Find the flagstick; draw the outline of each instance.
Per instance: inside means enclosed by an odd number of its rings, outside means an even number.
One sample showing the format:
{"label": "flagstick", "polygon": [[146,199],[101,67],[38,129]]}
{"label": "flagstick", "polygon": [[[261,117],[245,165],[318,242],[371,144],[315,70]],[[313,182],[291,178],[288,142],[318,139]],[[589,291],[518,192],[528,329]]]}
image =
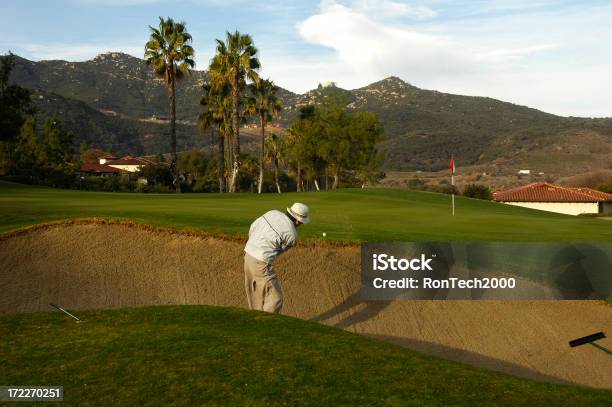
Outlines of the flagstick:
{"label": "flagstick", "polygon": [[454,190],[454,177],[452,173],[451,174],[451,185],[453,186],[452,195],[452,216],[455,216],[455,207]]}

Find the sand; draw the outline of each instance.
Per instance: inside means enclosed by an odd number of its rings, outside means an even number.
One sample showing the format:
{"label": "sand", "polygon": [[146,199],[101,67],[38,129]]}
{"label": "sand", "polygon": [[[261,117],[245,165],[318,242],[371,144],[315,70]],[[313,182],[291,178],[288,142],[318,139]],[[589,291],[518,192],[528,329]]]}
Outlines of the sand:
{"label": "sand", "polygon": [[[596,301],[359,301],[359,247],[321,244],[300,245],[278,259],[277,270],[286,295],[283,314],[316,321],[397,344],[423,352],[533,379],[612,389],[612,357],[590,346],[568,347],[569,340],[600,331],[612,334],[612,307]],[[242,258],[243,242],[211,237],[201,237],[149,230],[122,225],[74,224],[37,229],[0,240],[0,314],[48,310],[50,301],[72,310],[166,304],[204,304],[246,307],[243,285]],[[612,339],[600,340],[602,345],[612,348]]]}

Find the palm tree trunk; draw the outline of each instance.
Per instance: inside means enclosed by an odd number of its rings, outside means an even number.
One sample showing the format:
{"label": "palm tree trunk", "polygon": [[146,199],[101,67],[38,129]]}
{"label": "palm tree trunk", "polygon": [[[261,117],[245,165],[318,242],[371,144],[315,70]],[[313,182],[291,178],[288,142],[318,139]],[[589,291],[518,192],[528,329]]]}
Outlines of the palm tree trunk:
{"label": "palm tree trunk", "polygon": [[236,186],[237,178],[240,167],[240,151],[238,105],[239,101],[238,78],[238,71],[233,75],[232,82],[232,115],[233,145],[233,165],[231,177],[230,192],[236,192]]}
{"label": "palm tree trunk", "polygon": [[225,192],[225,159],[224,138],[222,133],[218,129],[218,161],[219,159],[218,166],[218,170],[219,192]]}
{"label": "palm tree trunk", "polygon": [[261,138],[260,165],[259,172],[258,189],[258,193],[261,194],[262,192],[264,173],[264,159],[265,137],[265,119],[263,111],[260,111]]}
{"label": "palm tree trunk", "polygon": [[281,191],[281,190],[278,178],[278,160],[276,159],[274,160],[275,174],[275,182],[277,190],[277,191],[280,195]]}
{"label": "palm tree trunk", "polygon": [[324,174],[325,186],[325,190],[328,190],[329,188],[329,182],[328,171],[328,167],[329,166],[325,165]]}
{"label": "palm tree trunk", "polygon": [[174,73],[171,62],[168,69],[169,73],[169,99],[170,121],[171,143],[172,158],[171,165],[173,172],[176,193],[181,193],[178,168],[177,157],[176,121],[175,89]]}
{"label": "palm tree trunk", "polygon": [[231,181],[231,175],[233,163],[233,152],[232,135],[228,133],[225,138],[226,148],[227,159],[226,160],[226,169],[225,173],[226,179],[226,190],[229,192]]}
{"label": "palm tree trunk", "polygon": [[297,192],[303,192],[302,182],[301,175],[301,167],[299,159],[297,162]]}

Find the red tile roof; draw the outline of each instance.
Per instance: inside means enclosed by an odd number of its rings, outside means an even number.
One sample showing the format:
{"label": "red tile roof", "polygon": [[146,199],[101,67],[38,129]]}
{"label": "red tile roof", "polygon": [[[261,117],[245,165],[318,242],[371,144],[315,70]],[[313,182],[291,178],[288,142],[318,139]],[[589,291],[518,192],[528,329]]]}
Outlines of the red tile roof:
{"label": "red tile roof", "polygon": [[120,169],[103,164],[93,163],[83,163],[80,169],[80,172],[93,173],[97,174],[110,173],[121,173]]}
{"label": "red tile roof", "polygon": [[493,200],[501,202],[612,202],[612,194],[606,193],[588,188],[576,188],[564,187],[547,183],[541,182],[502,191],[498,191],[493,194]]}
{"label": "red tile roof", "polygon": [[101,159],[99,158],[104,158],[109,160],[118,158],[108,152],[103,151],[98,149],[92,149],[90,150],[96,158]]}

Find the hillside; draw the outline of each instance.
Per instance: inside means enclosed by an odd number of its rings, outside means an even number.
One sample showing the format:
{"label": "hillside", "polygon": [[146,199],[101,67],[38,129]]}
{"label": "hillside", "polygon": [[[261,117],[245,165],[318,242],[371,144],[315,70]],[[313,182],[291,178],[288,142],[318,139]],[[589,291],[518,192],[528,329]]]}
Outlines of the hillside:
{"label": "hillside", "polygon": [[[81,141],[85,141],[88,145],[106,150],[121,155],[126,154],[161,153],[169,151],[170,147],[167,121],[151,119],[138,119],[122,116],[105,111],[97,110],[85,102],[54,93],[37,89],[32,92],[32,100],[36,109],[39,127],[43,126],[44,121],[55,114],[59,116],[65,128],[74,135],[76,148]],[[194,126],[189,124],[177,122],[177,145],[180,150],[184,150],[202,147],[211,143],[210,138],[204,135]]]}
{"label": "hillside", "polygon": [[[485,165],[488,172],[515,173],[518,168],[525,166],[556,175],[570,175],[574,172],[606,168],[610,165],[609,154],[612,149],[612,119],[569,118],[557,116],[530,108],[488,98],[456,95],[418,88],[396,77],[390,77],[358,89],[346,90],[332,86],[323,86],[300,95],[281,89],[280,94],[284,109],[279,121],[287,127],[297,115],[300,107],[317,102],[323,97],[331,94],[344,98],[349,109],[375,111],[385,127],[386,139],[382,146],[387,152],[385,170],[412,170],[436,171],[445,168],[447,155],[452,152],[462,165]],[[164,84],[141,59],[121,53],[106,53],[84,62],[48,61],[33,62],[19,57],[11,81],[29,88],[56,94],[65,98],[65,103],[60,103],[67,115],[83,117],[72,129],[77,137],[94,140],[97,147],[105,148],[109,145],[136,149],[135,154],[155,154],[163,147],[164,120],[167,116],[167,93]],[[183,128],[180,132],[179,146],[185,149],[202,147],[205,143],[194,124],[199,111],[200,88],[206,79],[206,71],[195,71],[177,86],[177,114]],[[120,125],[125,131],[111,130],[119,124],[101,126],[109,130],[95,132],[86,123],[103,121],[94,111],[101,112],[117,124],[117,119],[129,120]],[[91,107],[91,112],[67,100],[75,99]]]}
{"label": "hillside", "polygon": [[[146,118],[154,116],[167,116],[167,88],[163,81],[156,77],[152,69],[145,64],[144,60],[122,53],[106,53],[84,62],[48,61],[33,62],[22,58],[16,58],[16,66],[11,76],[12,81],[30,89],[40,89],[84,102],[96,109],[136,118]],[[177,88],[177,119],[193,119],[199,112],[200,88],[206,78],[205,72],[193,71],[191,76],[180,83]]]}

